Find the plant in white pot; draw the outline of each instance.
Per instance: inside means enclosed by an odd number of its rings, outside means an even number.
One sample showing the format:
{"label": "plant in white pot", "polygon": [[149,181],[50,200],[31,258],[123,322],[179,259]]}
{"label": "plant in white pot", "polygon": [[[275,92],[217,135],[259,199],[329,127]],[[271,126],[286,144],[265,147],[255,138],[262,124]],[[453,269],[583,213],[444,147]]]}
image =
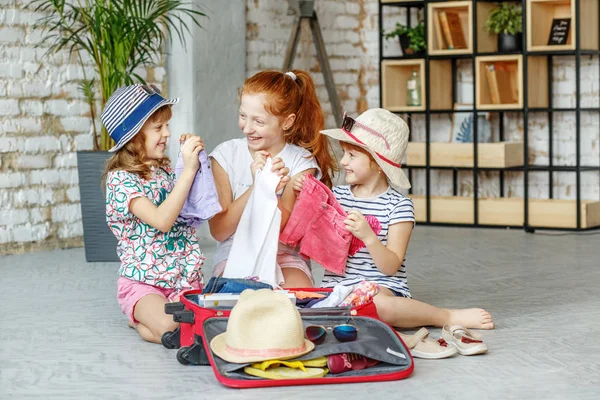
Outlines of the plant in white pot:
{"label": "plant in white pot", "polygon": [[[33,0],[27,8],[46,14],[34,25],[44,30],[46,34],[41,43],[49,47],[50,55],[63,50],[77,56],[84,78],[79,87],[90,107],[93,136],[93,151],[78,151],[77,155],[86,256],[87,261],[116,261],[116,240],[106,225],[104,197],[101,186],[101,177],[105,161],[112,155],[106,151],[114,145],[104,126],[99,133],[96,128],[96,91],[100,93],[100,110],[112,93],[121,86],[145,81],[136,71],[143,67],[158,66],[164,52],[166,42],[176,36],[181,43],[185,45],[185,35],[191,33],[186,20],[200,27],[199,19],[206,15],[188,3],[180,0]],[[84,57],[93,61],[95,76],[86,76]]]}

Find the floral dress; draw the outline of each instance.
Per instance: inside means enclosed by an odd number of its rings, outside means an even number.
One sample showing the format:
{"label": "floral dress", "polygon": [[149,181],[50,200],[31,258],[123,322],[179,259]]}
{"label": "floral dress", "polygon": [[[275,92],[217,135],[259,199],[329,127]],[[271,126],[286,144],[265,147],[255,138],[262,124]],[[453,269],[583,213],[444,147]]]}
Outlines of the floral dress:
{"label": "floral dress", "polygon": [[146,180],[136,174],[121,170],[111,171],[107,177],[106,213],[108,226],[118,240],[117,253],[121,261],[120,276],[158,287],[181,290],[199,286],[202,280],[201,267],[205,258],[201,251],[195,229],[181,221],[177,220],[169,231],[165,233],[147,224],[130,212],[129,205],[132,199],[145,196],[158,207],[174,189],[175,176],[169,167],[152,169],[151,180]]}

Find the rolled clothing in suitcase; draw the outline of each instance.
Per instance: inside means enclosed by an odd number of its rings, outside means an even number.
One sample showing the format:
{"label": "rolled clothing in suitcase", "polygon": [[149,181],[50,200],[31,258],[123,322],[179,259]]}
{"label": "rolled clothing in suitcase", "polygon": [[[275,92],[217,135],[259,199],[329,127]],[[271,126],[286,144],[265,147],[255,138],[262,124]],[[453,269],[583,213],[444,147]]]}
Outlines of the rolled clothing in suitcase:
{"label": "rolled clothing in suitcase", "polygon": [[[191,364],[196,365],[209,365],[202,339],[202,323],[205,319],[213,317],[226,317],[230,315],[231,308],[205,308],[198,305],[196,297],[204,292],[201,290],[191,290],[183,293],[178,303],[169,303],[165,305],[165,313],[173,315],[173,320],[181,325],[175,331],[165,333],[162,338],[162,344],[168,349],[178,349],[177,358],[179,362],[185,365]],[[354,307],[303,308],[299,310],[301,315],[310,316],[326,315],[357,316],[365,316],[373,318],[378,318],[377,310],[374,302],[370,301],[362,305]],[[330,293],[332,288],[299,288],[287,290],[292,291],[315,292]]]}

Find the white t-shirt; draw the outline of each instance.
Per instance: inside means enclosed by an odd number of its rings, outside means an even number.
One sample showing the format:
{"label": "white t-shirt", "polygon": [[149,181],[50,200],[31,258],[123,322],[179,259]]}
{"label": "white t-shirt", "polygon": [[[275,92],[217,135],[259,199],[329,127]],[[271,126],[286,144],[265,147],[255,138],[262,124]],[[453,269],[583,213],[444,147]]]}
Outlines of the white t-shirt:
{"label": "white t-shirt", "polygon": [[[250,166],[253,160],[245,138],[233,139],[218,145],[210,155],[211,158],[215,159],[228,175],[233,195],[233,200],[235,200],[244,194],[253,183]],[[290,144],[286,144],[282,151],[274,157],[281,157],[286,167],[290,169],[289,175],[290,177],[308,169],[317,169],[316,177],[319,179],[321,174],[320,169],[309,151],[296,145]],[[213,266],[227,259],[230,251],[233,240],[233,235],[222,242],[218,243],[213,263]],[[280,243],[280,251],[289,252],[289,247]]]}

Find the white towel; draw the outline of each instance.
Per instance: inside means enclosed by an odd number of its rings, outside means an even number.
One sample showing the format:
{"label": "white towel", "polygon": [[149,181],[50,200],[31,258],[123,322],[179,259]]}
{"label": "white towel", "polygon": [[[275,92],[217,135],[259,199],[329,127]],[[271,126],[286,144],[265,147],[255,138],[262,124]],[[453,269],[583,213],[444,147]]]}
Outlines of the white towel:
{"label": "white towel", "polygon": [[247,278],[255,275],[261,281],[277,286],[284,283],[283,275],[277,261],[277,257],[281,218],[281,212],[278,207],[278,200],[275,190],[281,179],[277,174],[271,171],[272,161],[269,156],[263,169],[256,172],[254,187],[236,230],[231,249],[223,275],[226,278]]}
{"label": "white towel", "polygon": [[324,300],[317,303],[312,306],[312,308],[318,308],[335,307],[339,306],[352,291],[354,286],[346,286],[339,284],[333,288],[332,293]]}

